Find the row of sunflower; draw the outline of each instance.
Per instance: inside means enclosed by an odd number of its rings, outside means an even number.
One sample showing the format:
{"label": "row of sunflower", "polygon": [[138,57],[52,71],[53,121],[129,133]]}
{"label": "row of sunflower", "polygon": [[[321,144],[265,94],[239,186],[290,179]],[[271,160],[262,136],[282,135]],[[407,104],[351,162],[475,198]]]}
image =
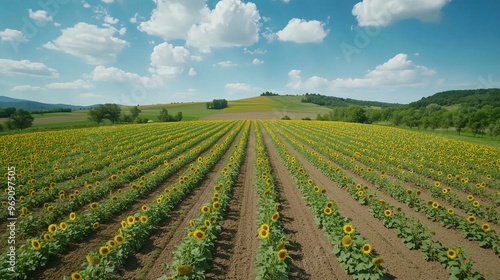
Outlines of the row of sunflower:
{"label": "row of sunflower", "polygon": [[[82,264],[82,270],[73,273],[69,276],[65,276],[65,279],[109,279],[115,272],[116,268],[122,265],[129,256],[139,250],[148,239],[158,224],[170,214],[171,210],[189,195],[201,182],[226,152],[242,127],[242,122],[239,122],[234,130],[231,130],[220,144],[215,144],[212,138],[206,139],[206,143],[208,147],[212,147],[206,156],[199,156],[195,154],[189,157],[192,162],[189,168],[179,177],[179,181],[166,188],[152,200],[152,202],[146,205],[142,205],[140,209],[137,213],[130,215],[118,225],[115,236],[104,242],[98,250],[88,252],[86,259]],[[156,186],[161,185],[165,178],[157,181]],[[220,138],[219,132],[216,139]]]}
{"label": "row of sunflower", "polygon": [[[135,154],[148,147],[136,146],[142,140],[149,140],[157,133],[161,133],[158,127],[149,127],[141,132],[137,131],[137,127],[122,126],[118,129],[100,128],[91,128],[67,131],[51,132],[33,136],[29,133],[29,141],[24,134],[24,145],[28,141],[30,145],[25,145],[29,158],[25,155],[17,154],[12,159],[18,171],[18,188],[19,204],[28,207],[39,206],[46,201],[30,200],[31,194],[47,192],[44,188],[49,187],[54,188],[54,184],[70,180],[91,172],[93,170],[101,170],[115,162],[115,157],[119,157],[123,154],[130,153]],[[180,126],[175,126],[173,130],[179,130]],[[112,135],[117,138],[108,139]],[[107,144],[112,142],[114,145]]]}
{"label": "row of sunflower", "polygon": [[205,279],[204,273],[208,269],[214,248],[214,243],[221,229],[220,222],[224,218],[242,163],[245,157],[250,128],[250,121],[245,121],[245,126],[242,135],[237,143],[226,164],[213,186],[212,198],[201,207],[201,215],[197,218],[190,221],[187,230],[187,236],[182,240],[173,253],[174,259],[171,263],[165,263],[165,267],[170,270],[170,276],[162,275],[157,279]]}
{"label": "row of sunflower", "polygon": [[256,189],[258,196],[258,213],[257,224],[259,229],[258,233],[260,241],[255,262],[255,268],[256,279],[286,279],[290,265],[290,259],[286,248],[288,244],[286,235],[283,228],[283,223],[280,217],[278,198],[278,192],[275,185],[275,181],[272,172],[268,154],[265,147],[259,125],[254,120],[254,131],[256,138],[256,158],[255,167],[257,179],[256,184]]}
{"label": "row of sunflower", "polygon": [[309,176],[306,170],[295,157],[289,154],[286,147],[270,127],[268,122],[261,122],[266,131],[271,137],[274,146],[277,150],[280,157],[283,163],[296,182],[307,204],[313,212],[317,223],[324,231],[333,247],[333,251],[337,258],[341,266],[347,274],[352,275],[354,279],[383,279],[387,277],[382,266],[383,260],[383,256],[376,256],[371,245],[363,236],[356,231],[354,226],[348,222],[348,218],[341,215],[337,204],[326,195],[326,190],[316,185]]}
{"label": "row of sunflower", "polygon": [[136,180],[130,183],[131,187],[117,195],[115,200],[113,197],[99,203],[95,201],[89,204],[89,209],[80,213],[72,212],[68,214],[69,219],[60,223],[53,223],[48,226],[48,232],[39,234],[40,238],[29,238],[26,243],[16,250],[17,259],[16,273],[9,275],[15,278],[23,278],[39,267],[43,267],[47,262],[57,254],[64,252],[70,243],[83,241],[93,230],[98,230],[100,223],[104,222],[117,213],[124,210],[132,204],[139,198],[146,195],[161,184],[165,179],[169,177],[191,161],[195,160],[197,156],[210,147],[232,127],[232,123],[226,123],[226,127],[214,134],[209,138],[203,137],[198,146],[178,156],[170,163],[166,161],[153,171],[142,176]]}
{"label": "row of sunflower", "polygon": [[[364,186],[355,182],[352,178],[348,177],[341,169],[332,167],[332,162],[323,160],[323,157],[314,151],[309,150],[303,143],[306,142],[315,149],[315,144],[310,140],[303,139],[302,142],[295,140],[298,136],[296,135],[292,136],[287,132],[278,129],[282,136],[300,153],[332,180],[338,183],[340,187],[344,188],[362,205],[369,205],[371,214],[380,220],[385,227],[396,229],[398,237],[406,244],[409,249],[420,249],[424,254],[424,258],[428,261],[439,261],[447,270],[450,274],[451,278],[455,277],[459,279],[482,279],[482,274],[472,271],[472,263],[466,260],[463,248],[459,247],[447,248],[438,241],[432,240],[433,233],[431,229],[423,225],[418,219],[406,216],[400,209],[389,204],[385,201],[379,198],[376,192],[371,192],[368,186]],[[279,127],[283,129],[283,124]]]}
{"label": "row of sunflower", "polygon": [[[382,176],[372,170],[360,168],[353,162],[347,158],[346,160],[339,160],[338,163],[371,182],[379,188],[382,188],[394,198],[399,201],[406,203],[409,207],[413,208],[417,211],[423,211],[431,221],[440,221],[444,227],[460,229],[464,237],[472,241],[479,241],[481,247],[487,248],[491,248],[496,254],[500,254],[500,239],[488,223],[484,223],[480,224],[476,223],[476,216],[472,213],[467,217],[462,217],[456,214],[453,208],[447,209],[435,201],[425,201],[419,197],[421,191],[408,188],[400,184],[395,180],[389,180],[386,176]],[[451,188],[441,188],[438,181],[433,188],[438,189],[440,193],[447,197],[451,196]],[[310,145],[315,147],[320,151],[325,149],[320,148],[321,142],[312,142],[311,139],[319,139],[311,134],[307,139]],[[317,152],[313,151],[305,151],[310,159],[321,158]],[[295,138],[307,141],[303,136],[296,133],[292,130],[285,130]],[[470,204],[478,206],[479,202],[473,200],[473,196],[469,195],[468,199]],[[319,160],[323,168],[329,168],[324,161]],[[331,138],[323,134],[322,140],[328,141]],[[338,179],[344,175],[336,174]],[[292,138],[291,141],[297,141]]]}
{"label": "row of sunflower", "polygon": [[[136,164],[125,166],[116,166],[112,165],[108,168],[96,172],[95,178],[82,178],[79,183],[84,184],[85,187],[71,190],[72,183],[70,182],[64,186],[69,191],[68,199],[65,199],[46,204],[45,209],[35,215],[31,212],[27,211],[25,215],[20,215],[22,219],[19,224],[19,232],[22,234],[35,234],[36,231],[43,228],[67,215],[71,212],[79,209],[84,205],[102,199],[108,194],[131,181],[140,177],[156,168],[160,165],[173,159],[185,157],[181,153],[191,153],[190,149],[210,135],[222,128],[221,124],[207,130],[203,129],[197,132],[195,131],[185,135],[178,135],[178,139],[170,143],[163,145],[159,145],[151,150],[132,157]],[[58,195],[64,195],[64,192]]]}
{"label": "row of sunflower", "polygon": [[[188,138],[182,137],[184,133],[169,136],[174,142],[161,143],[161,137],[149,138],[152,142],[156,142],[154,147],[145,147],[146,150],[141,150],[134,154],[125,155],[125,150],[122,161],[114,161],[107,167],[101,170],[94,170],[77,178],[58,183],[52,182],[47,186],[39,190],[32,189],[31,194],[26,198],[22,195],[19,196],[20,203],[16,206],[24,211],[19,215],[24,221],[19,226],[19,233],[34,233],[37,227],[42,228],[66,215],[70,212],[78,209],[81,205],[89,203],[93,200],[100,198],[114,188],[126,182],[141,176],[157,166],[159,162],[165,161],[165,156],[170,156],[170,149],[174,153],[180,153],[175,150],[177,145],[181,145],[183,139],[192,139],[197,131],[193,130],[192,135]],[[37,205],[44,205],[39,217],[34,217],[29,214],[38,210]],[[74,186],[83,186],[77,188]],[[142,164],[138,163],[142,160]]]}
{"label": "row of sunflower", "polygon": [[[456,193],[450,193],[434,188],[435,183],[441,185],[441,182],[431,180],[427,177],[431,177],[437,180],[443,180],[449,185],[456,181],[456,176],[452,175],[448,169],[445,176],[444,171],[437,171],[429,167],[429,174],[421,174],[422,170],[426,171],[422,164],[416,166],[407,166],[413,161],[403,156],[400,157],[404,159],[398,161],[397,165],[393,164],[395,157],[388,161],[379,155],[387,154],[386,150],[380,148],[384,146],[384,142],[369,146],[359,143],[359,138],[356,141],[343,139],[337,134],[342,133],[335,130],[334,134],[325,127],[317,128],[307,127],[310,131],[311,135],[328,135],[328,141],[324,138],[317,138],[319,143],[320,151],[324,154],[330,154],[335,153],[336,161],[356,167],[356,162],[361,162],[370,167],[362,170],[358,167],[361,171],[373,172],[376,169],[389,172],[393,175],[407,182],[432,190],[433,196],[442,196],[455,207],[462,208],[472,214],[496,223],[500,222],[500,216],[496,209],[492,205],[482,204],[476,197],[477,203],[474,204],[467,202],[464,195],[461,200]],[[472,187],[470,183],[459,183],[466,191],[477,190],[490,201],[500,198],[500,192],[485,191],[484,187],[488,185],[484,182],[476,183],[476,187]],[[354,152],[351,152],[357,150],[362,151],[363,155]],[[421,159],[427,160],[422,154]],[[364,128],[369,131],[371,127]],[[375,160],[376,156],[380,159]],[[492,179],[491,174],[488,178]]]}

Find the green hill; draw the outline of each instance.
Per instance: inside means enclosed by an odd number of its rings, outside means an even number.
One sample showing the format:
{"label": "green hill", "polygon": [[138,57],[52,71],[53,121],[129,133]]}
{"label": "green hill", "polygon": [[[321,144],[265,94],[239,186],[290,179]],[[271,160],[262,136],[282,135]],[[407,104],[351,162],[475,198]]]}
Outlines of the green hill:
{"label": "green hill", "polygon": [[409,104],[410,107],[415,108],[419,108],[428,106],[430,104],[437,104],[443,106],[463,105],[477,108],[481,108],[485,105],[490,105],[494,107],[500,107],[500,89],[496,88],[489,89],[484,89],[462,90],[453,90],[440,92],[428,97],[425,97],[418,101],[413,102]]}

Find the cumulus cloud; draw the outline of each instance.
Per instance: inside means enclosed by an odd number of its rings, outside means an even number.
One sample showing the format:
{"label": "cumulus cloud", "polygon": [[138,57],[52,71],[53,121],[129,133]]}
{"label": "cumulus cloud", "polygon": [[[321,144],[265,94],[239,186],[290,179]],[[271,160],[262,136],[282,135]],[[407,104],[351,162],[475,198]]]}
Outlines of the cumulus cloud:
{"label": "cumulus cloud", "polygon": [[258,41],[260,15],[255,4],[250,2],[246,4],[239,0],[221,0],[216,4],[215,8],[208,13],[202,22],[192,26],[188,32],[186,40],[187,44],[203,51],[208,52],[212,48],[234,47],[241,46],[248,46],[252,45]]}
{"label": "cumulus cloud", "polygon": [[228,60],[229,61],[222,61],[217,63],[216,65],[217,65],[223,68],[227,68],[236,66],[237,64],[234,63]]}
{"label": "cumulus cloud", "polygon": [[197,74],[193,67],[192,66],[189,70],[188,75],[192,77],[196,76]]}
{"label": "cumulus cloud", "polygon": [[165,40],[180,39],[185,40],[187,45],[198,49],[204,52],[208,52],[214,48],[245,46],[252,45],[258,41],[259,25],[260,16],[255,3],[244,3],[240,0],[224,0],[218,1],[214,9],[210,10],[204,0],[155,0],[156,6],[152,13],[150,19],[139,24],[138,29],[150,35],[159,36]]}
{"label": "cumulus cloud", "polygon": [[114,18],[108,14],[107,13],[104,17],[105,24],[106,23],[112,25],[117,24],[119,20],[115,18]]}
{"label": "cumulus cloud", "polygon": [[167,42],[165,42],[156,46],[155,46],[151,55],[150,70],[151,73],[155,73],[161,76],[168,77],[174,76],[181,73],[183,70],[183,64],[189,61],[191,56],[188,50],[182,46],[175,46],[175,47]]}
{"label": "cumulus cloud", "polygon": [[281,41],[288,41],[298,43],[319,43],[323,41],[327,34],[329,30],[325,30],[325,24],[319,21],[315,20],[307,21],[303,19],[293,18],[288,23],[286,27],[276,33],[277,38]]}
{"label": "cumulus cloud", "polygon": [[2,31],[0,31],[0,38],[2,41],[11,42],[17,43],[26,42],[28,41],[22,32],[18,30],[10,29],[6,29]]}
{"label": "cumulus cloud", "polygon": [[92,80],[101,82],[112,81],[116,81],[125,82],[125,81],[138,83],[145,82],[148,78],[139,75],[135,73],[127,72],[115,67],[107,67],[100,65],[94,68],[92,75]]}
{"label": "cumulus cloud", "polygon": [[385,0],[364,0],[355,5],[352,10],[352,13],[357,19],[359,26],[380,26],[384,27],[399,21],[412,18],[417,19],[423,22],[433,22],[439,20],[441,16],[441,9],[452,0],[393,0],[389,1]]}
{"label": "cumulus cloud", "polygon": [[163,38],[164,40],[179,39],[184,39],[191,26],[198,22],[198,20],[208,12],[208,8],[206,7],[205,0],[154,0],[156,7],[153,11],[149,20],[139,24],[138,29],[145,33]]}
{"label": "cumulus cloud", "polygon": [[225,89],[229,92],[231,93],[240,92],[249,92],[254,91],[259,89],[257,88],[245,83],[228,83],[225,85]]}
{"label": "cumulus cloud", "polygon": [[43,91],[46,89],[44,88],[39,86],[25,85],[18,85],[20,86],[15,86],[10,90],[15,91]]}
{"label": "cumulus cloud", "polygon": [[305,81],[302,81],[300,70],[292,70],[288,73],[289,79],[287,87],[297,90],[310,90],[327,89],[331,90],[338,89],[351,89],[355,88],[360,89],[378,89],[384,87],[413,87],[428,84],[432,77],[436,75],[435,71],[424,66],[418,65],[411,61],[406,54],[399,53],[384,63],[375,67],[375,69],[368,71],[362,78],[338,78],[331,80],[322,77],[314,76],[309,78]]}
{"label": "cumulus cloud", "polygon": [[50,21],[54,21],[53,20],[52,16],[48,16],[48,13],[44,10],[40,10],[34,11],[31,9],[29,9],[29,17],[37,22],[37,23],[44,24]]}
{"label": "cumulus cloud", "polygon": [[45,88],[52,89],[89,89],[94,88],[92,84],[86,81],[80,79],[72,82],[66,82],[52,83],[45,85]]}
{"label": "cumulus cloud", "polygon": [[264,63],[265,62],[257,58],[256,58],[254,59],[253,59],[252,63],[255,65],[259,65]]}
{"label": "cumulus cloud", "polygon": [[44,63],[32,62],[29,60],[20,60],[20,61],[8,59],[0,59],[0,73],[9,76],[21,76],[44,77],[49,77],[53,78],[59,76],[58,72],[54,69],[47,67]]}
{"label": "cumulus cloud", "polygon": [[81,22],[75,25],[75,26],[62,30],[62,34],[54,40],[43,45],[45,48],[60,51],[78,57],[82,57],[87,63],[96,65],[103,64],[115,61],[117,55],[128,43],[121,39],[114,36],[114,35],[118,30],[112,27],[108,28],[100,28],[96,26]]}

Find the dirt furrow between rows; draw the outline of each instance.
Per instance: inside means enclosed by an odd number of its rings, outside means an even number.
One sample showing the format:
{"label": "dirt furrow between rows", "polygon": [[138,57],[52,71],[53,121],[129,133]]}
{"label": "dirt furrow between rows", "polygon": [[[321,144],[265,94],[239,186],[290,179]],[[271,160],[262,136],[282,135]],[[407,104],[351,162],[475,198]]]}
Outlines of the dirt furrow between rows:
{"label": "dirt furrow between rows", "polygon": [[189,227],[189,221],[196,218],[201,214],[200,210],[203,204],[207,202],[210,198],[213,190],[212,188],[236,144],[242,135],[242,129],[232,143],[228,150],[221,159],[203,180],[201,185],[197,188],[184,200],[176,207],[172,211],[167,219],[161,223],[140,251],[131,257],[119,272],[120,279],[154,279],[168,272],[164,264],[172,261],[175,248],[188,233],[185,229]]}
{"label": "dirt furrow between rows", "polygon": [[293,264],[290,270],[289,275],[291,279],[351,279],[340,266],[336,258],[333,253],[333,247],[328,241],[325,235],[315,222],[313,214],[306,204],[299,189],[296,186],[292,178],[280,160],[277,152],[272,144],[269,136],[263,128],[263,137],[266,148],[269,152],[270,162],[276,185],[280,195],[279,202],[282,208],[280,215],[284,223],[284,230],[287,235],[289,245],[287,248]]}
{"label": "dirt furrow between rows", "polygon": [[[444,245],[450,247],[460,246],[464,248],[468,259],[474,263],[474,269],[481,272],[487,279],[495,279],[500,273],[500,266],[495,264],[500,264],[499,257],[490,249],[481,248],[478,242],[465,239],[457,229],[447,229],[441,226],[440,222],[434,222],[429,220],[423,212],[417,212],[404,203],[400,202],[393,198],[384,190],[377,191],[379,197],[395,207],[400,207],[406,215],[420,220],[422,224],[431,228],[435,233],[435,239],[440,241]],[[320,181],[329,191],[339,187],[332,188],[327,186],[338,186],[330,180],[324,175],[308,161],[297,152],[281,137],[281,139],[287,146],[290,152],[303,162],[304,166],[308,169],[311,174],[313,169],[328,181]],[[373,190],[377,190],[372,183],[362,178],[358,175],[340,166],[333,164],[334,168],[338,167],[348,176],[355,179],[355,181],[370,187]],[[362,206],[350,196],[347,192],[343,191],[355,203],[364,211],[368,212],[368,206]],[[304,144],[306,148],[311,149],[308,145]],[[399,239],[397,243],[402,243]]]}
{"label": "dirt furrow between rows", "polygon": [[[39,272],[35,272],[36,278],[32,279],[60,279],[65,275],[69,275],[73,272],[79,270],[81,264],[85,259],[86,254],[90,251],[98,249],[104,242],[113,238],[116,233],[121,221],[126,219],[127,216],[132,215],[139,211],[142,205],[148,204],[160,194],[167,187],[175,183],[184,172],[191,167],[187,163],[182,169],[175,173],[154,190],[144,197],[137,200],[134,204],[129,206],[127,211],[117,214],[105,223],[102,223],[98,231],[93,235],[88,237],[87,241],[73,244],[62,254],[58,255],[58,257],[51,261],[44,267],[40,268]],[[219,143],[223,141],[229,132],[220,138]],[[210,152],[206,150],[202,155],[206,155]]]}
{"label": "dirt furrow between rows", "polygon": [[258,246],[257,227],[257,203],[258,199],[255,187],[256,179],[254,165],[256,160],[255,149],[255,135],[252,128],[250,128],[249,141],[246,152],[246,156],[236,183],[233,190],[233,196],[230,203],[226,217],[221,223],[222,230],[215,243],[215,251],[213,256],[212,269],[206,273],[206,279],[254,279],[254,271],[255,267],[254,263]]}
{"label": "dirt furrow between rows", "polygon": [[356,228],[370,243],[373,247],[384,259],[384,266],[388,274],[400,279],[448,279],[449,277],[445,269],[438,262],[428,263],[423,258],[423,254],[419,251],[409,250],[403,242],[396,236],[396,231],[385,228],[381,222],[370,214],[367,206],[362,206],[344,190],[332,181],[300,154],[296,151],[279,135],[281,141],[285,144],[290,154],[294,156],[300,161],[316,184],[325,187],[327,191],[327,195],[333,199],[337,204],[343,216],[348,217]]}

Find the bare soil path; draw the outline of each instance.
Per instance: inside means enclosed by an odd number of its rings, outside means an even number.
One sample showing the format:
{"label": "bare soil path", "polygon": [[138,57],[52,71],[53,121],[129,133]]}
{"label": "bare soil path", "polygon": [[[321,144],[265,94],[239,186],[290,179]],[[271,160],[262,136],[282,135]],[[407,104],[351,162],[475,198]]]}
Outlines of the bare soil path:
{"label": "bare soil path", "polygon": [[263,128],[262,130],[264,142],[270,158],[270,162],[275,180],[276,186],[280,194],[280,202],[282,209],[280,214],[284,223],[284,230],[287,235],[290,246],[288,249],[293,265],[289,275],[291,279],[352,279],[352,277],[348,276],[340,266],[336,258],[333,253],[333,249],[322,230],[316,224],[313,214],[306,204],[299,190],[285,167],[279,159],[279,155],[272,144],[271,139]]}
{"label": "bare soil path", "polygon": [[251,128],[246,153],[246,157],[244,161],[236,184],[233,190],[233,196],[230,203],[226,217],[221,223],[222,228],[220,236],[216,239],[214,256],[211,270],[206,273],[206,279],[255,279],[254,272],[255,267],[254,263],[258,246],[257,227],[257,203],[258,199],[255,186],[256,181],[254,164],[256,160],[255,147],[255,135],[252,126]]}
{"label": "bare soil path", "polygon": [[[398,279],[448,279],[449,277],[445,269],[437,262],[430,263],[425,261],[421,252],[409,250],[403,242],[396,236],[396,231],[385,228],[381,222],[369,213],[368,207],[362,206],[345,191],[327,177],[300,154],[296,151],[281,137],[278,138],[285,144],[290,154],[296,157],[305,168],[312,179],[319,185],[327,189],[328,196],[332,198],[338,206],[343,216],[349,217],[355,227],[370,243],[373,247],[384,259],[383,267],[388,274]],[[271,141],[268,136],[266,141]]]}

